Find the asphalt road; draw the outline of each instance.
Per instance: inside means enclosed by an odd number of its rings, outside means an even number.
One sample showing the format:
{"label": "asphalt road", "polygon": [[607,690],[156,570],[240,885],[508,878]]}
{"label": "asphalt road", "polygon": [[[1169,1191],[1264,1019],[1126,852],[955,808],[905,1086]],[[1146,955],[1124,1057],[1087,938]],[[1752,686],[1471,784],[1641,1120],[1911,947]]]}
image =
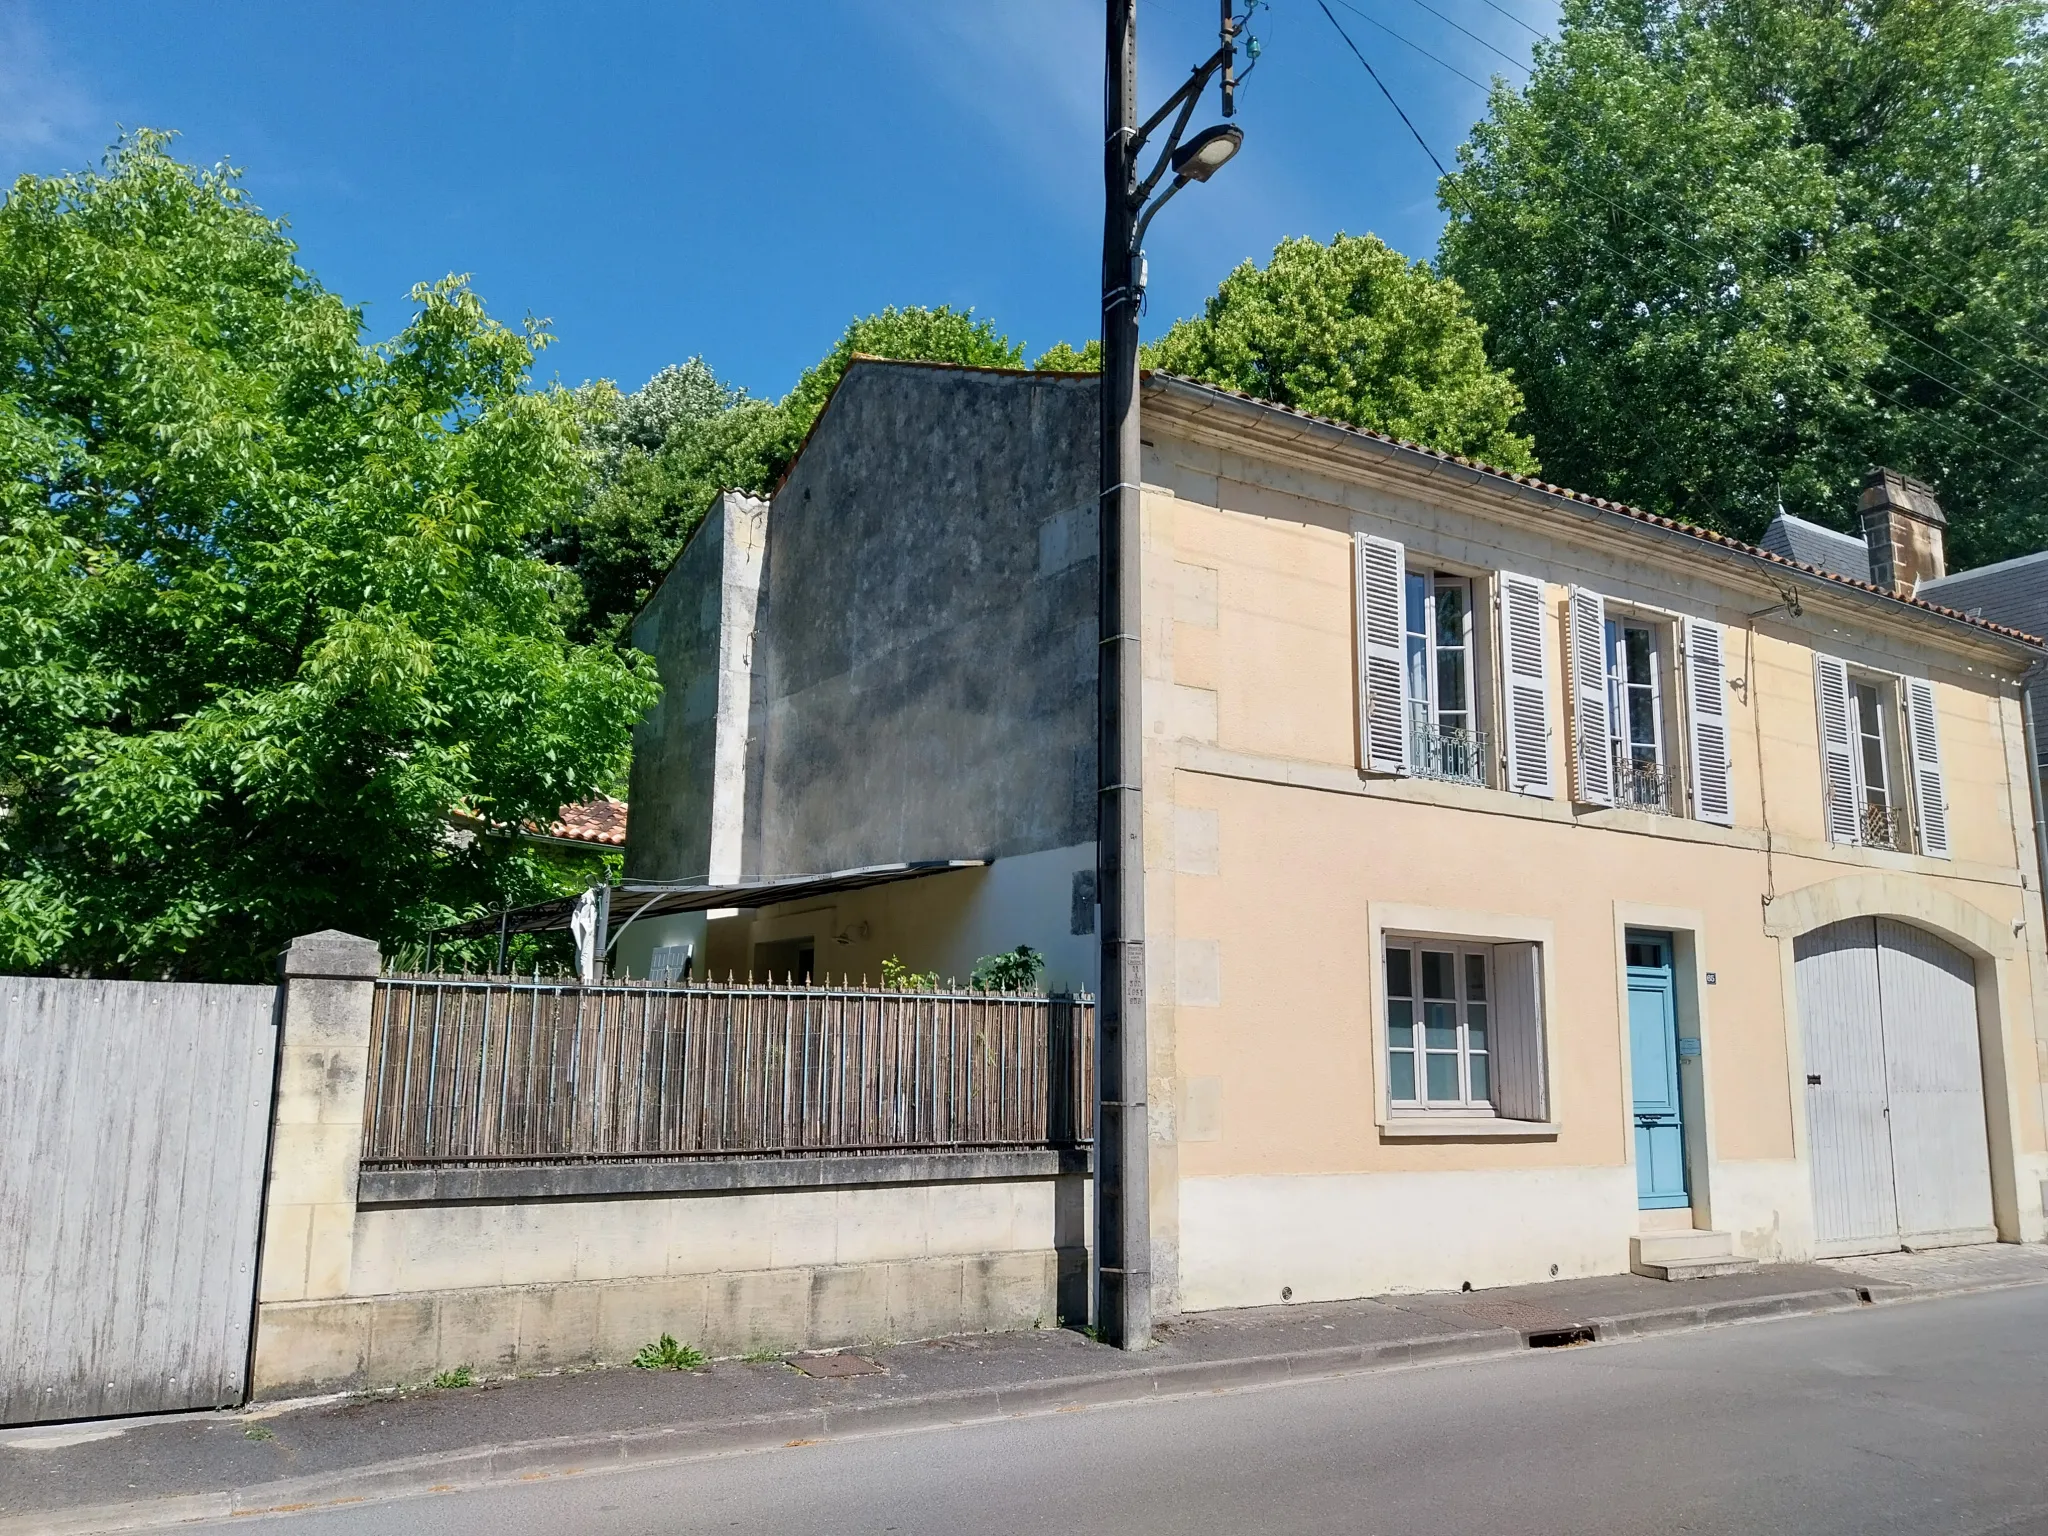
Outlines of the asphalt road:
{"label": "asphalt road", "polygon": [[325,1536],[394,1532],[455,1536],[574,1532],[601,1536],[766,1533],[776,1536],[1009,1536],[1013,1533],[1222,1536],[1340,1533],[1350,1536],[1732,1533],[1798,1536],[2048,1532],[2048,1286],[1480,1362],[1060,1414],[234,1523],[233,1529]]}

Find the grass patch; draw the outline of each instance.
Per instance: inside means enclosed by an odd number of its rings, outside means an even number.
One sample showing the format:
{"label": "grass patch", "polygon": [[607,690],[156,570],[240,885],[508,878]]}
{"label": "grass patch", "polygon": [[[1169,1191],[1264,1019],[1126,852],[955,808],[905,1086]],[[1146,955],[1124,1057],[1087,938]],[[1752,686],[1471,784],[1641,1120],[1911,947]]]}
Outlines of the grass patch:
{"label": "grass patch", "polygon": [[438,1389],[450,1389],[465,1388],[474,1385],[474,1378],[471,1368],[466,1363],[438,1373],[431,1380],[431,1385]]}
{"label": "grass patch", "polygon": [[679,1343],[672,1335],[664,1333],[657,1341],[643,1346],[631,1362],[637,1368],[653,1370],[693,1371],[705,1364],[706,1358],[703,1353],[691,1346]]}
{"label": "grass patch", "polygon": [[259,1423],[246,1426],[244,1430],[245,1438],[252,1441],[267,1441],[274,1440],[274,1433],[265,1425]]}
{"label": "grass patch", "polygon": [[783,1358],[783,1352],[772,1348],[764,1348],[750,1351],[740,1356],[742,1363],[754,1364],[771,1363],[780,1363]]}

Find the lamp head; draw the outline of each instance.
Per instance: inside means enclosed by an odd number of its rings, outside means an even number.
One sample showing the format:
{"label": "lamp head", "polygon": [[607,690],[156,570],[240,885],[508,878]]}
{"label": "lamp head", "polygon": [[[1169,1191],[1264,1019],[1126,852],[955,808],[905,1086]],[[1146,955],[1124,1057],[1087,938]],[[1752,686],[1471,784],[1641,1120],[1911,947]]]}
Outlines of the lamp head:
{"label": "lamp head", "polygon": [[1170,164],[1175,176],[1180,179],[1205,182],[1237,153],[1243,138],[1243,131],[1233,123],[1209,127],[1174,151]]}

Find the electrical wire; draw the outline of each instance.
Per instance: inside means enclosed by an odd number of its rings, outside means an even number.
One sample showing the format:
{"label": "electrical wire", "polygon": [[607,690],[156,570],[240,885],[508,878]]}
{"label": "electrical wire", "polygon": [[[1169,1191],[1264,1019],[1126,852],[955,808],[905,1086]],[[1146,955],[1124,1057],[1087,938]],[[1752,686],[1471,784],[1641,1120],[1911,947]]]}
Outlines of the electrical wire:
{"label": "electrical wire", "polygon": [[1443,163],[1400,105],[1379,75],[1335,17],[1323,0],[1317,0],[1319,7],[1375,83],[1418,144],[1436,167],[1440,176],[1449,176]]}
{"label": "electrical wire", "polygon": [[[1999,409],[1893,349],[1889,359],[1971,405],[2048,446],[2048,433]],[[1859,307],[1859,315],[1947,361],[1971,379],[1989,386],[2029,406],[2033,401],[1992,376],[1954,356],[1880,314]],[[1443,162],[1413,124],[1376,71],[1322,0],[1317,4],[1365,68],[1440,173],[1447,176]],[[1345,0],[1335,2],[1460,79],[1481,89],[1488,88],[1463,71]],[[1844,379],[1869,390],[1905,411],[1914,407],[1822,358],[1823,365],[1831,367]],[[1846,262],[1836,262],[1839,268],[1870,287],[1904,301],[1904,296],[1888,286],[1871,282]],[[1707,260],[1714,260],[1709,252],[1682,234],[1667,230],[1663,233]],[[1990,454],[2013,468],[2028,470],[2033,468],[1977,443],[1961,445]],[[1623,205],[1589,184],[1585,189],[1626,217],[1635,217]],[[1593,150],[1566,127],[1563,132],[1586,157],[1593,158]],[[1780,276],[1796,272],[1791,263],[1766,256],[1765,260],[1776,260]],[[2014,362],[2048,382],[2048,378],[2015,357]],[[1442,16],[1420,0],[1414,0],[1422,8]],[[1628,260],[1610,246],[1609,251],[1624,261]]]}
{"label": "electrical wire", "polygon": [[[1413,4],[1493,53],[1513,67],[1527,74],[1532,73],[1530,66],[1526,63],[1496,46],[1479,34],[1470,30],[1425,0],[1410,0]],[[1369,21],[1374,19],[1347,0],[1336,0],[1346,9]]]}
{"label": "electrical wire", "polygon": [[[1366,22],[1462,80],[1483,91],[1490,89],[1487,84],[1476,79],[1383,22],[1344,0],[1337,0],[1340,4]],[[1371,72],[1371,65],[1366,62],[1363,55],[1335,17],[1323,0],[1316,0],[1319,6],[1360,61]],[[1424,149],[1442,170],[1442,165],[1432,150],[1425,144]],[[1390,92],[1387,99],[1394,104],[1397,112],[1401,111],[1398,103],[1394,103]],[[1382,83],[1381,89],[1384,93],[1387,89]],[[1402,113],[1405,122],[1406,114]],[[1375,72],[1375,79],[1379,78]]]}
{"label": "electrical wire", "polygon": [[[1996,389],[2022,404],[2030,406],[2035,402],[1982,369],[1954,356],[1925,338],[1894,324],[1883,316],[1864,311],[1865,317],[1883,325],[1965,372],[1973,378]],[[1884,293],[1907,307],[1917,308],[1914,302],[1892,285],[1880,281],[1839,255],[1830,257],[1836,267],[1873,292]],[[1372,18],[1347,0],[1337,0],[1343,5],[1463,80],[1477,85],[1470,76]],[[1530,68],[1453,20],[1422,0],[1411,0],[1414,4],[1436,16],[1528,74],[1534,74]],[[1526,22],[1493,0],[1481,1],[1528,32],[1540,42],[1558,46],[1557,39]],[[2004,359],[2047,385],[2048,371],[2035,367],[2023,358],[2014,356]],[[1951,284],[1938,284],[1939,289],[1958,301],[1967,303],[1970,297]],[[1591,152],[1567,128],[1565,132],[1582,151]],[[1929,373],[1930,378],[1950,389],[1957,388]],[[1900,359],[1912,367],[1909,360]]]}
{"label": "electrical wire", "polygon": [[1489,7],[1540,40],[1549,41],[1548,35],[1493,0],[1481,0]]}
{"label": "electrical wire", "polygon": [[[1443,175],[1447,176],[1441,159],[1402,108],[1378,73],[1322,0],[1317,0],[1319,7],[1386,98],[1425,154]],[[1912,411],[1916,409],[1898,396],[1857,375],[1824,354],[1815,353],[1815,361],[1853,389],[1864,391],[1903,411]],[[1965,424],[1947,416],[1934,418],[1951,431],[1951,441],[1965,451],[1989,456],[2022,473],[2032,473],[2036,466],[2029,465],[1987,445],[1973,432],[1969,440],[1956,437],[1955,433],[1964,429]],[[1375,25],[1451,72],[1468,81],[1472,79],[1381,23],[1374,21]],[[1588,190],[1626,218],[1636,221],[1636,216],[1621,203],[1590,186]],[[2007,421],[2012,420],[1991,407],[1984,406],[1966,393],[1929,373],[1933,381]],[[1588,227],[1587,232],[1590,238],[1618,260],[1627,262],[1631,259]],[[1670,236],[1703,256],[1708,256],[1707,252],[1684,236],[1675,234]],[[1591,155],[1590,149],[1567,130],[1567,135],[1586,154]],[[1343,0],[1337,0],[1348,9],[1357,9]],[[1912,367],[1910,360],[1899,359]],[[2029,431],[2022,423],[2013,422]],[[1784,270],[1789,273],[1791,268],[1787,265]]]}

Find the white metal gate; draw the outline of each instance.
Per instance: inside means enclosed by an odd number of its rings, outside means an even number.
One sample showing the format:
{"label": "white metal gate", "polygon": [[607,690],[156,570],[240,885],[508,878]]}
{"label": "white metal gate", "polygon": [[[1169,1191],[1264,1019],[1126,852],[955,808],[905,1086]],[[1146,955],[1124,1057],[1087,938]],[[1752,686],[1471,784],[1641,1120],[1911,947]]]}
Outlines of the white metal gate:
{"label": "white metal gate", "polygon": [[0,978],[0,1425],[239,1403],[245,1392],[263,1175],[275,1066],[275,987]]}
{"label": "white metal gate", "polygon": [[1808,1138],[1818,1246],[1834,1254],[1994,1238],[1973,961],[1931,933],[1891,919],[1858,917],[1802,935],[1794,945],[1805,1057]]}

